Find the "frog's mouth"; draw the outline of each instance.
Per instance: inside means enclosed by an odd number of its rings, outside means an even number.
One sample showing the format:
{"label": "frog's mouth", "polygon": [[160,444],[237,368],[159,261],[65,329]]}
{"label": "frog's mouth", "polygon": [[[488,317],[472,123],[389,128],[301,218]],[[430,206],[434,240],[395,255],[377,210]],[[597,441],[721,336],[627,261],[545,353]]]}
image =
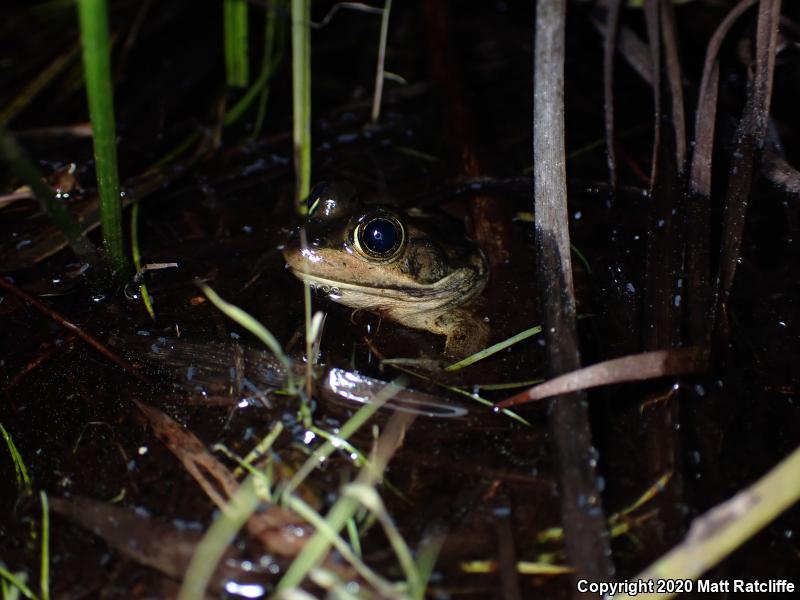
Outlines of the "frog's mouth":
{"label": "frog's mouth", "polygon": [[417,311],[441,310],[454,305],[464,303],[480,293],[485,285],[485,278],[481,278],[477,269],[467,267],[456,270],[433,284],[417,284],[397,286],[386,286],[374,287],[352,282],[346,282],[329,279],[292,269],[294,275],[309,284],[311,288],[327,296],[332,300],[353,308],[376,311],[400,308]]}

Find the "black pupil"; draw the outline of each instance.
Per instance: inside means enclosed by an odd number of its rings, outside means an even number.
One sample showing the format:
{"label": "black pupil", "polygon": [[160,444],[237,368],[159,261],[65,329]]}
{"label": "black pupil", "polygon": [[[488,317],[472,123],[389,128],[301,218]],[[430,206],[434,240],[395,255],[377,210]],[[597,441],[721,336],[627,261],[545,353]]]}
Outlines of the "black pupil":
{"label": "black pupil", "polygon": [[387,254],[395,248],[398,242],[399,233],[395,224],[390,220],[383,218],[375,218],[368,223],[363,229],[362,242],[368,251],[380,255]]}

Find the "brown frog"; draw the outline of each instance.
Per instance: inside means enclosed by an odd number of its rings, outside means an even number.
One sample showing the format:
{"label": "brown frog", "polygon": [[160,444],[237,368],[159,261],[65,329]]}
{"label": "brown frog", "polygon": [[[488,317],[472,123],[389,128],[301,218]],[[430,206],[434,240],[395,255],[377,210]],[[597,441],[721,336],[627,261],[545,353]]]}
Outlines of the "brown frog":
{"label": "brown frog", "polygon": [[299,229],[293,232],[283,250],[284,257],[293,274],[334,301],[353,308],[373,312],[406,326],[446,336],[445,355],[464,356],[482,348],[488,339],[489,326],[464,306],[481,293],[488,279],[488,263],[482,251],[466,238],[461,227],[425,216],[411,216],[384,205],[361,203],[352,186],[343,182],[317,184],[309,199],[309,214],[305,225],[305,245]]}

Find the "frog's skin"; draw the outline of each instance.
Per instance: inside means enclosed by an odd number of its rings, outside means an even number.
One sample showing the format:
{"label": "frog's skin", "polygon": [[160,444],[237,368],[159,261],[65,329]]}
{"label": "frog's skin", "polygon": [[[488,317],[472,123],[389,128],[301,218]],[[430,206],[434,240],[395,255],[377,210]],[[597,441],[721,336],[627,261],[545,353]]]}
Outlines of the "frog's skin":
{"label": "frog's skin", "polygon": [[[481,250],[449,222],[444,227],[423,217],[414,218],[386,206],[361,204],[349,184],[339,182],[318,184],[311,193],[309,215],[304,227],[293,232],[283,249],[284,258],[294,275],[335,301],[358,310],[370,311],[409,327],[446,336],[445,355],[464,356],[483,348],[488,338],[489,326],[463,306],[481,293],[488,279],[488,263]],[[383,229],[380,236],[375,229]]]}

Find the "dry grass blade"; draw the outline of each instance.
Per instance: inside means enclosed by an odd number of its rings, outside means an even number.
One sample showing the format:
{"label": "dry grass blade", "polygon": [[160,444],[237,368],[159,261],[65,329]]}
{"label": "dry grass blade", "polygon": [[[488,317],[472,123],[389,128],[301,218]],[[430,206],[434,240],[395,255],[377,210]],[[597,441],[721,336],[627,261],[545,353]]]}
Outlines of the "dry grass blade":
{"label": "dry grass blade", "polygon": [[136,402],[137,406],[148,420],[156,435],[182,463],[186,469],[203,489],[207,495],[220,509],[224,509],[228,498],[238,489],[238,483],[228,469],[213,456],[196,436],[185,430],[176,422],[162,411],[142,403]]}
{"label": "dry grass blade", "polygon": [[722,244],[718,280],[716,321],[717,333],[727,338],[728,326],[727,305],[736,271],[752,182],[754,166],[763,145],[769,114],[781,2],[780,0],[760,0],[758,14],[756,41],[755,72],[738,130],[736,143],[731,162],[726,201],[723,215]]}
{"label": "dry grass blade", "polygon": [[675,143],[675,155],[679,173],[685,172],[686,142],[685,113],[682,86],[682,77],[678,51],[677,33],[673,6],[671,2],[661,2],[661,29],[664,46],[666,71],[672,103],[672,120]]}
{"label": "dry grass blade", "polygon": [[619,44],[620,52],[625,58],[631,68],[632,67],[645,83],[652,84],[654,76],[650,59],[648,47],[634,31],[627,27],[623,27],[620,32],[619,39]]}
{"label": "dry grass blade", "polygon": [[645,0],[644,11],[648,41],[648,47],[652,72],[652,81],[654,108],[653,112],[654,122],[653,147],[652,154],[650,180],[651,192],[658,177],[659,153],[661,149],[661,95],[660,91],[661,81],[661,68],[660,13],[659,8],[660,0]]}
{"label": "dry grass blade", "polygon": [[[652,66],[648,47],[630,27],[617,25],[618,29],[616,48],[619,53],[644,82],[652,85],[653,77]],[[606,41],[608,38],[607,30],[608,22],[603,23],[597,19],[593,19],[593,24],[596,30],[603,35]],[[611,4],[618,0],[607,0],[608,10],[613,10]]]}
{"label": "dry grass blade", "polygon": [[695,118],[695,141],[691,168],[690,191],[710,197],[711,187],[711,170],[719,78],[718,56],[722,44],[734,23],[744,12],[755,4],[758,0],[741,0],[728,14],[718,27],[709,42],[706,52]]}
{"label": "dry grass blade", "polygon": [[707,368],[707,352],[702,348],[690,347],[681,349],[648,352],[604,361],[554,378],[499,403],[498,406],[504,408],[544,399],[555,395],[602,386],[620,383],[653,379],[662,377],[701,372]]}
{"label": "dry grass blade", "polygon": [[[136,404],[147,418],[157,436],[179,460],[220,510],[225,510],[229,500],[238,489],[239,485],[229,470],[213,456],[193,434],[185,430],[167,415],[156,408],[137,402]],[[247,521],[246,528],[248,533],[260,540],[268,551],[284,556],[295,556],[307,541],[306,535],[297,535],[303,528],[303,522],[288,511],[278,506],[271,506],[267,509],[256,513]]]}
{"label": "dry grass blade", "polygon": [[716,29],[707,47],[695,118],[695,141],[690,174],[689,187],[690,194],[687,209],[687,236],[686,259],[688,283],[687,290],[688,335],[690,343],[707,344],[709,334],[711,278],[709,248],[711,175],[719,78],[718,56],[722,44],[734,23],[744,12],[755,4],[757,0],[741,0],[728,14]]}

